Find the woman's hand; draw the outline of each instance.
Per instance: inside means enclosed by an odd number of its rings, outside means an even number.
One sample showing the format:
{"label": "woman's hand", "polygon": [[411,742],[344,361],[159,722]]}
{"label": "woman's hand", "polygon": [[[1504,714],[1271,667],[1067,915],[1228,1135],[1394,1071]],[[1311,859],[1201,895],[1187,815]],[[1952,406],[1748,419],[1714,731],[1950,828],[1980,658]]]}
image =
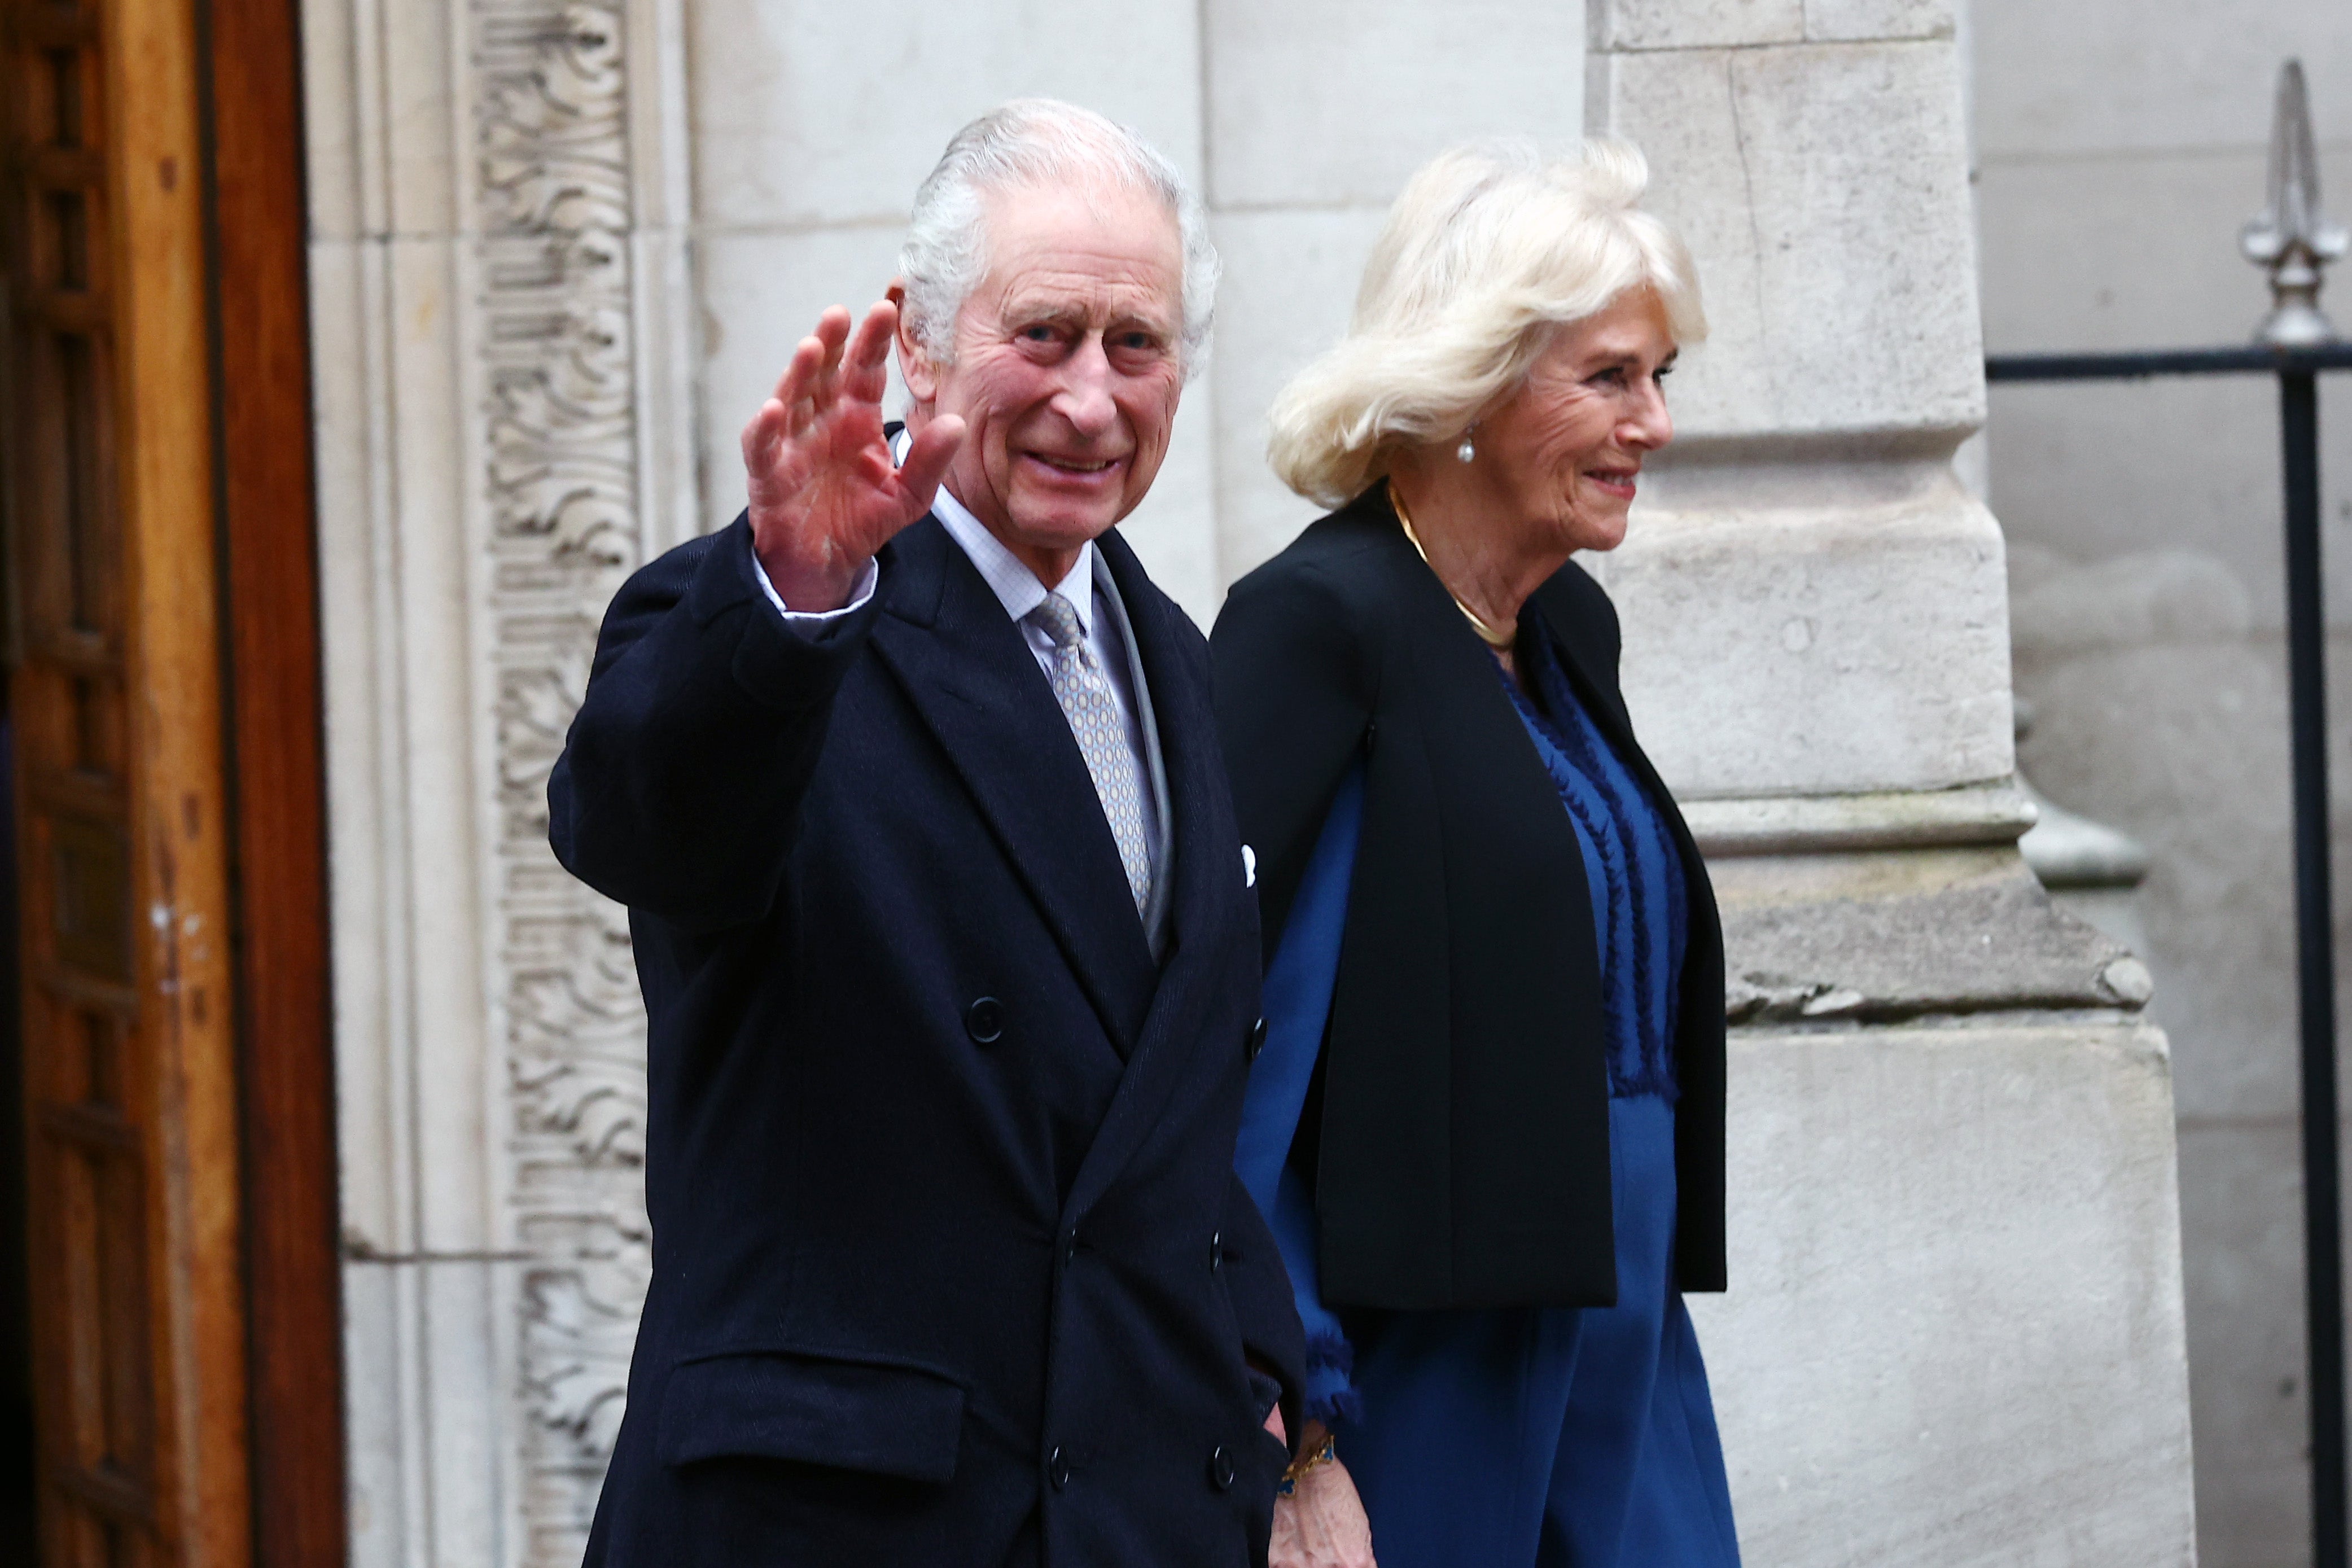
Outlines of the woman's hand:
{"label": "woman's hand", "polygon": [[1276,1500],[1268,1568],[1376,1568],[1368,1521],[1357,1491],[1344,1464],[1335,1459],[1315,1467],[1298,1478],[1294,1494]]}
{"label": "woman's hand", "polygon": [[903,465],[894,465],[884,434],[881,403],[887,390],[887,362],[898,319],[896,304],[888,300],[875,304],[852,337],[849,314],[838,305],[824,313],[814,334],[801,342],[775,389],[742,433],[749,506],[755,551],[777,594],[795,611],[829,611],[845,605],[872,556],[896,533],[925,513],[964,433],[964,421],[951,415],[932,420],[915,437]]}

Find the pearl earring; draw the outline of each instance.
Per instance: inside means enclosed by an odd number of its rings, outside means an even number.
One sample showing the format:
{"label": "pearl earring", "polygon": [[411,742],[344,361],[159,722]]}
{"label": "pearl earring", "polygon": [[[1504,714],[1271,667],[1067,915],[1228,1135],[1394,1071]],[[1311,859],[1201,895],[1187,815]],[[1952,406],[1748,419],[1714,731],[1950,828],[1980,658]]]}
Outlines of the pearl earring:
{"label": "pearl earring", "polygon": [[1465,431],[1455,451],[1456,460],[1465,465],[1472,464],[1475,457],[1475,448],[1470,433]]}

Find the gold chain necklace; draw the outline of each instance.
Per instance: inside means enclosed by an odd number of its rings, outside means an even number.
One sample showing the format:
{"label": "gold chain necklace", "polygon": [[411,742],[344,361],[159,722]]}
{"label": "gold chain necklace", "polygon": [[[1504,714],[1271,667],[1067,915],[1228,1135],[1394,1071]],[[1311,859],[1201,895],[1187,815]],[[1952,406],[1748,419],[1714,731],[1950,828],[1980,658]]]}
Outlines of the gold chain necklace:
{"label": "gold chain necklace", "polygon": [[1487,646],[1498,651],[1507,652],[1516,643],[1516,627],[1498,630],[1472,609],[1445,584],[1442,575],[1437,573],[1417,534],[1400,490],[1391,477],[1387,483],[1388,498],[1408,540],[1459,610]]}

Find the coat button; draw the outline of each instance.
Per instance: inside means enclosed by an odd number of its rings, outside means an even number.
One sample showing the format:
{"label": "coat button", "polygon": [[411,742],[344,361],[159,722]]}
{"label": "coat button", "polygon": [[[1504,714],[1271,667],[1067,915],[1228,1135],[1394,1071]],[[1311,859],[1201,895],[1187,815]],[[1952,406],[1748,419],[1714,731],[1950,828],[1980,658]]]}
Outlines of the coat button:
{"label": "coat button", "polygon": [[1066,1260],[1074,1262],[1081,1247],[1082,1243],[1081,1233],[1074,1226],[1067,1234],[1065,1239],[1065,1251]]}
{"label": "coat button", "polygon": [[1246,1051],[1247,1058],[1254,1062],[1265,1047],[1267,1034],[1267,1025],[1265,1017],[1259,1016],[1251,1028],[1247,1040]]}
{"label": "coat button", "polygon": [[996,1043],[1003,1036],[1004,1025],[1004,1005],[994,997],[983,995],[971,1003],[967,1011],[965,1021],[968,1033],[976,1043],[985,1046]]}
{"label": "coat button", "polygon": [[1057,1490],[1066,1489],[1071,1478],[1072,1468],[1062,1447],[1056,1446],[1052,1451],[1049,1459],[1048,1472],[1051,1484]]}
{"label": "coat button", "polygon": [[1231,1488],[1235,1479],[1235,1468],[1233,1459],[1225,1447],[1221,1445],[1213,1449],[1210,1458],[1209,1471],[1211,1480],[1218,1490],[1225,1490]]}
{"label": "coat button", "polygon": [[1222,1237],[1221,1232],[1213,1235],[1210,1252],[1210,1261],[1212,1271],[1215,1272],[1221,1268],[1223,1259]]}

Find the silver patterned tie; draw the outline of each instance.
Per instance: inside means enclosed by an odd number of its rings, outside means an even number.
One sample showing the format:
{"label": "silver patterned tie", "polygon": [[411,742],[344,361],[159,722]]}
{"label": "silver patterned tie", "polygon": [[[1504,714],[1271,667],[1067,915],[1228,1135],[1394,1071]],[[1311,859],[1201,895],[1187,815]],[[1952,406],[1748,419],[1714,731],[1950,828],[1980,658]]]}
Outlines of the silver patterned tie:
{"label": "silver patterned tie", "polygon": [[1125,723],[1106,673],[1085,637],[1073,605],[1056,591],[1024,617],[1043,630],[1054,647],[1051,687],[1071,726],[1113,834],[1139,915],[1149,906],[1152,875],[1139,794],[1125,732]]}

